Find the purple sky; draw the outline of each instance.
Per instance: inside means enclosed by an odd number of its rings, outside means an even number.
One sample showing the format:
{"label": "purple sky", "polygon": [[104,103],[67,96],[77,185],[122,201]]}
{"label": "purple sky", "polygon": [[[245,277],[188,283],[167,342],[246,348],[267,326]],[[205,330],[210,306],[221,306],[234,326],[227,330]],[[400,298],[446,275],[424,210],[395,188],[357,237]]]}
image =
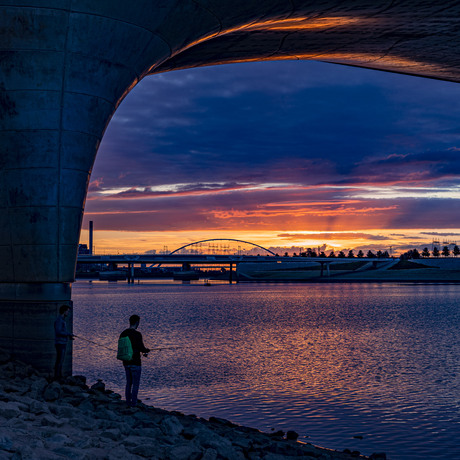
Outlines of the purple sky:
{"label": "purple sky", "polygon": [[415,243],[421,229],[449,234],[454,240],[460,227],[460,161],[460,84],[309,61],[284,61],[229,65],[187,70],[147,77],[127,96],[111,121],[100,148],[92,175],[84,226],[92,218],[98,231],[147,232],[200,232],[204,235],[219,232],[236,237],[246,232],[271,234],[289,246],[302,240],[303,232],[311,231],[326,243],[334,239],[323,232],[337,232],[337,240],[347,239],[342,232],[354,232],[370,242],[381,240],[401,228],[400,243],[412,232]]}

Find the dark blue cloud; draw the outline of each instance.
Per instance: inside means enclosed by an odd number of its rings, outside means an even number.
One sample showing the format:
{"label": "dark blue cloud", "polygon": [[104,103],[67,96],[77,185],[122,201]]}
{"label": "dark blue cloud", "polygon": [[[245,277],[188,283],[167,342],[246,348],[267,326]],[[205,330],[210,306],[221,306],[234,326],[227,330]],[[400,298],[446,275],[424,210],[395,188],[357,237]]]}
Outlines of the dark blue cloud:
{"label": "dark blue cloud", "polygon": [[435,166],[425,165],[426,170],[441,175],[447,170],[458,175],[458,154],[448,150],[460,145],[458,122],[460,118],[460,85],[405,76],[312,62],[274,62],[211,67],[149,77],[139,84],[122,104],[115,115],[103,141],[92,178],[102,177],[106,186],[144,186],[183,182],[269,180],[299,181],[305,184],[344,181],[363,163],[378,163],[384,156],[388,167],[390,154],[426,157],[438,160],[438,152],[442,152],[445,162],[441,171]]}

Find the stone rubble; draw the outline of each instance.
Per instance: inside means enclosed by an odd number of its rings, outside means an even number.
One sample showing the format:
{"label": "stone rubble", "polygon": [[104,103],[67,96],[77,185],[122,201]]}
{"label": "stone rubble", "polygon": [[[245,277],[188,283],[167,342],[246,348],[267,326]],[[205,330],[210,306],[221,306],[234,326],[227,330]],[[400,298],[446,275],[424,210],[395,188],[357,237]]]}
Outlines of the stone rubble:
{"label": "stone rubble", "polygon": [[128,408],[119,395],[105,388],[104,383],[99,381],[89,389],[83,376],[68,377],[61,383],[50,381],[31,367],[18,361],[12,361],[6,352],[0,350],[0,460],[9,459],[41,460],[70,459],[76,460],[117,459],[127,460],[131,459],[212,460],[224,459],[237,460],[279,460],[289,458],[310,458],[322,460],[367,458],[356,453],[332,451],[296,441],[296,432],[290,432],[288,440],[282,432],[267,434],[255,429],[236,425],[226,420],[213,417],[207,420],[191,415],[166,411],[139,403],[137,408]]}

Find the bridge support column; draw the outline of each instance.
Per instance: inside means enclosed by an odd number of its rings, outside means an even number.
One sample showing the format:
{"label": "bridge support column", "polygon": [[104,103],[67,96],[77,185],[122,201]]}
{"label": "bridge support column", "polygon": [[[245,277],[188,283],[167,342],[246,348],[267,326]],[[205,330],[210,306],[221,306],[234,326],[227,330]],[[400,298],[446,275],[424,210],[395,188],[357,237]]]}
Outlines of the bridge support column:
{"label": "bridge support column", "polygon": [[330,275],[330,263],[322,262],[320,262],[321,266],[321,272],[320,277],[323,277],[324,275],[324,266],[326,266],[327,274],[328,278]]}
{"label": "bridge support column", "polygon": [[134,264],[130,263],[128,263],[127,278],[128,285],[129,284],[134,284]]}
{"label": "bridge support column", "polygon": [[[0,347],[6,350],[16,359],[29,363],[33,363],[34,367],[47,374],[52,376],[56,354],[54,343],[54,321],[58,314],[60,306],[64,304],[72,306],[71,297],[71,288],[69,283],[0,283]],[[70,375],[72,371],[72,342],[69,340],[63,371],[63,375]],[[66,320],[69,332],[72,332],[72,309]]]}
{"label": "bridge support column", "polygon": [[[0,345],[13,353],[17,357],[43,371],[51,371],[54,359],[53,323],[60,305],[70,301],[70,284],[74,278],[77,251],[86,193],[96,152],[108,122],[124,96],[156,63],[161,62],[171,54],[171,47],[147,25],[158,24],[174,3],[162,9],[150,3],[65,1],[42,0],[38,2],[12,1],[0,6],[0,35],[2,42],[2,57],[0,61],[0,261]],[[71,350],[69,345],[66,373],[71,372]]]}

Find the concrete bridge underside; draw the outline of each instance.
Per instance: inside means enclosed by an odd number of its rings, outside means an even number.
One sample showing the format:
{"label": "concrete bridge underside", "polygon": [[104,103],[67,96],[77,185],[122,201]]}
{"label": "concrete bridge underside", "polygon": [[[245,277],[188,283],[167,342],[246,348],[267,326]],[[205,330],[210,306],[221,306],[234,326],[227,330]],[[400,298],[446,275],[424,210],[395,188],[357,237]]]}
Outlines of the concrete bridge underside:
{"label": "concrete bridge underside", "polygon": [[0,0],[0,330],[0,346],[8,349],[18,357],[49,371],[54,359],[53,322],[60,304],[70,302],[79,236],[88,182],[98,146],[111,117],[126,94],[145,76],[171,70],[226,63],[282,59],[313,59],[460,82],[460,26],[460,4],[456,1],[266,0]]}

